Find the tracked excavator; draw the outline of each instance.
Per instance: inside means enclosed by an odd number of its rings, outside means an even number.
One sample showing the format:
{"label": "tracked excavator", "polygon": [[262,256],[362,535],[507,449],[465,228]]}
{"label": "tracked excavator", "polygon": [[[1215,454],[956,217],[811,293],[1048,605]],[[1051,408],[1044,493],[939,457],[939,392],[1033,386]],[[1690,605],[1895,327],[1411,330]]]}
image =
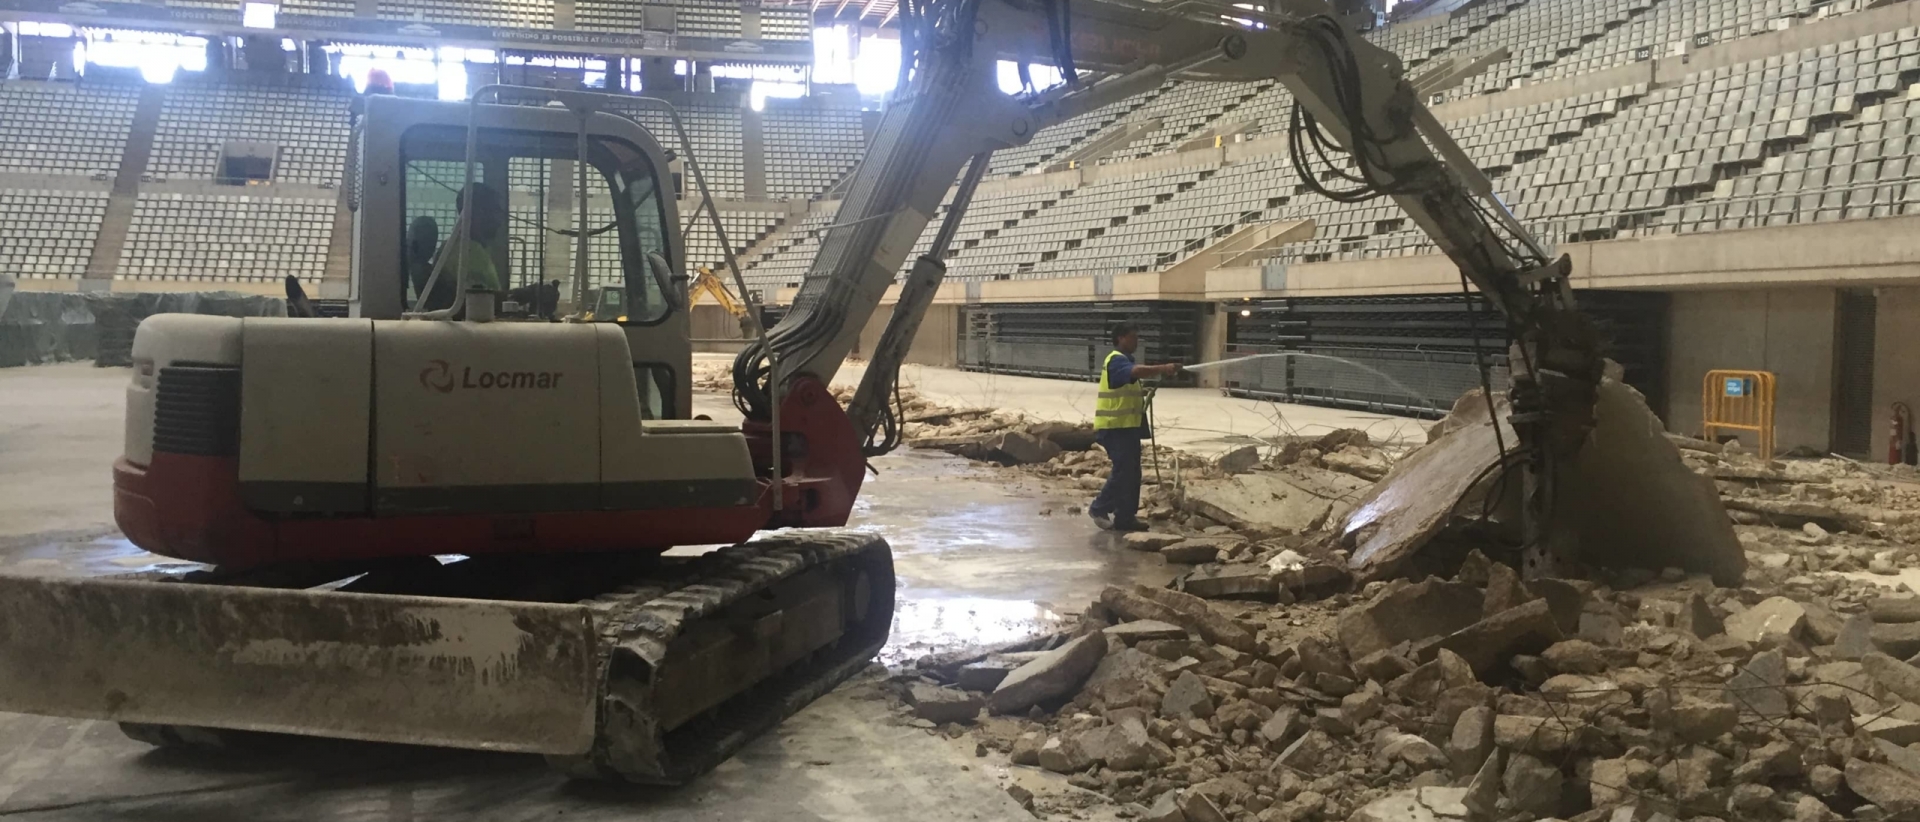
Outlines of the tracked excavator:
{"label": "tracked excavator", "polygon": [[[0,579],[0,710],[117,721],[134,737],[162,744],[214,744],[253,731],[541,754],[575,777],[684,783],[869,663],[888,635],[895,587],[888,544],[870,533],[844,531],[870,456],[898,444],[902,415],[889,403],[897,367],[944,273],[943,256],[994,152],[1022,145],[1044,127],[1178,79],[1283,81],[1297,100],[1291,131],[1303,182],[1341,200],[1391,196],[1506,316],[1519,346],[1510,394],[1525,463],[1529,556],[1551,562],[1555,467],[1589,430],[1600,363],[1571,301],[1567,266],[1529,237],[1414,94],[1396,57],[1346,30],[1321,0],[1267,0],[1268,5],[1101,0],[905,0],[902,78],[790,311],[734,361],[736,425],[691,418],[683,232],[662,142],[596,93],[487,87],[466,104],[370,97],[351,158],[354,268],[349,320],[153,316],[136,333],[123,454],[113,469],[116,523],[136,546],[209,566],[180,578]],[[465,254],[486,254],[505,272],[508,249],[444,194],[479,182],[497,187],[526,172],[574,178],[574,305],[595,276],[626,291],[618,322],[556,323],[496,320],[488,294],[468,290]],[[431,275],[457,277],[463,306],[432,309],[406,295],[418,216],[454,223]],[[903,288],[855,397],[844,410],[826,388],[900,274]],[[996,88],[996,60],[1060,66],[1062,85],[1012,96]],[[727,243],[684,133],[668,135],[703,198],[697,211]],[[955,195],[928,253],[907,258],[950,188]],[[730,545],[684,559],[668,548]]]}

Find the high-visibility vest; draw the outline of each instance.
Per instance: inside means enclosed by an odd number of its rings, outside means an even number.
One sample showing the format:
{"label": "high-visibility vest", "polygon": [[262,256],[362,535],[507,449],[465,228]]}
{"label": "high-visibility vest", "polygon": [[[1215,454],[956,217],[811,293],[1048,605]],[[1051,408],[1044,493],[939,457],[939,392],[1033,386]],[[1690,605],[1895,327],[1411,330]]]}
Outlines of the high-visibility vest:
{"label": "high-visibility vest", "polygon": [[1110,385],[1109,366],[1115,357],[1124,356],[1117,350],[1109,353],[1102,365],[1099,375],[1099,391],[1096,402],[1096,415],[1094,426],[1095,430],[1138,428],[1145,426],[1145,398],[1143,386],[1137,379],[1117,389]]}

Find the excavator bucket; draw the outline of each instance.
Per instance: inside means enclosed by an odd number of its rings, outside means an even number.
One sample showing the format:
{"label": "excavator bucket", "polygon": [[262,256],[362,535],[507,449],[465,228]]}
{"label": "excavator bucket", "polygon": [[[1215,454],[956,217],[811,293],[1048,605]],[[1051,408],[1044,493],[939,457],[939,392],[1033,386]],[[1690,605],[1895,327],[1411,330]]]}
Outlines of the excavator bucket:
{"label": "excavator bucket", "polygon": [[0,577],[0,710],[113,721],[291,733],[361,740],[550,754],[577,754],[589,750],[594,739],[599,674],[593,620],[585,606],[120,580]]}

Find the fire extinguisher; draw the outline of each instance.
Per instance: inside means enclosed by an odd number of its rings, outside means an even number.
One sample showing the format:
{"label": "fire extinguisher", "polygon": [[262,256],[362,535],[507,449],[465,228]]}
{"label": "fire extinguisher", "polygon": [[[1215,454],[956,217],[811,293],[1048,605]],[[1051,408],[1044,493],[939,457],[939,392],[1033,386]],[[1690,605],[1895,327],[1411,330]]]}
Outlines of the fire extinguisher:
{"label": "fire extinguisher", "polygon": [[1897,402],[1892,405],[1891,427],[1888,449],[1888,465],[1898,464],[1915,465],[1920,462],[1920,440],[1916,439],[1911,408],[1903,402]]}

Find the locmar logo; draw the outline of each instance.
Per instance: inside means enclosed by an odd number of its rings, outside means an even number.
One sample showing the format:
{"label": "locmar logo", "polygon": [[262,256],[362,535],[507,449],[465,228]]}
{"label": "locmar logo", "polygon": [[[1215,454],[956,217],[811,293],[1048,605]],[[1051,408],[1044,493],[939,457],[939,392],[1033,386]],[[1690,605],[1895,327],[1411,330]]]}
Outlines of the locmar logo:
{"label": "locmar logo", "polygon": [[420,372],[419,380],[424,387],[443,393],[451,393],[454,387],[454,381],[450,365],[446,360],[429,360],[429,365]]}
{"label": "locmar logo", "polygon": [[456,388],[465,389],[558,389],[565,373],[544,371],[502,371],[476,370],[470,366],[463,366],[457,380],[450,362],[430,359],[419,375],[420,384],[425,388],[442,393],[452,393]]}

